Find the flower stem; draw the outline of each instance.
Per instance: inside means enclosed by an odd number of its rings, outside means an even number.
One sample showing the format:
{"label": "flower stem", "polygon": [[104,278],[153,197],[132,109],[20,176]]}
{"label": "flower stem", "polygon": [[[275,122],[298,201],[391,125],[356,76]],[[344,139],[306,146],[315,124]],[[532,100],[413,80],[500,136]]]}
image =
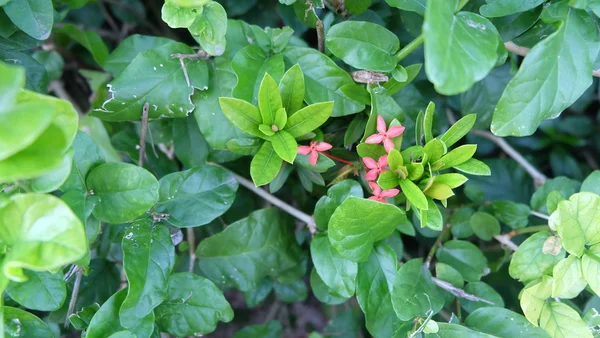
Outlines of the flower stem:
{"label": "flower stem", "polygon": [[332,155],[325,152],[320,152],[324,155],[332,159],[343,163],[352,165],[353,163],[353,162],[346,160],[340,158]]}
{"label": "flower stem", "polygon": [[397,62],[399,62],[407,56],[424,42],[424,36],[425,35],[421,34],[418,36],[412,41],[399,51],[395,56]]}

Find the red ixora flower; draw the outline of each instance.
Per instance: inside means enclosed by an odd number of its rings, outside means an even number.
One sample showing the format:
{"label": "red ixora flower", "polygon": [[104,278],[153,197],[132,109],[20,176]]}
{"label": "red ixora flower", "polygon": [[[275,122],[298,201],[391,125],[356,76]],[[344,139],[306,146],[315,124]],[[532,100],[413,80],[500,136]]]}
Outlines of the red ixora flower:
{"label": "red ixora flower", "polygon": [[398,195],[400,191],[397,189],[392,189],[384,190],[382,191],[380,187],[377,183],[373,182],[369,182],[369,186],[373,191],[374,196],[369,197],[368,199],[378,201],[383,203],[387,203],[386,198],[394,197],[394,196]]}
{"label": "red ixora flower", "polygon": [[325,142],[321,142],[317,144],[317,141],[311,141],[309,146],[298,146],[298,154],[305,155],[310,154],[309,158],[309,162],[312,166],[316,165],[318,158],[318,153],[326,151],[332,148],[332,145]]}
{"label": "red ixora flower", "polygon": [[384,147],[387,152],[391,151],[394,147],[394,143],[390,139],[399,136],[404,132],[405,128],[404,126],[397,126],[391,127],[387,129],[385,121],[382,116],[377,116],[377,129],[378,133],[370,136],[365,140],[365,143],[374,144],[383,143]]}
{"label": "red ixora flower", "polygon": [[366,175],[366,179],[369,181],[373,181],[377,179],[377,178],[382,172],[386,171],[384,167],[388,165],[388,155],[384,155],[379,158],[377,162],[373,158],[366,157],[362,159],[364,164],[369,170]]}

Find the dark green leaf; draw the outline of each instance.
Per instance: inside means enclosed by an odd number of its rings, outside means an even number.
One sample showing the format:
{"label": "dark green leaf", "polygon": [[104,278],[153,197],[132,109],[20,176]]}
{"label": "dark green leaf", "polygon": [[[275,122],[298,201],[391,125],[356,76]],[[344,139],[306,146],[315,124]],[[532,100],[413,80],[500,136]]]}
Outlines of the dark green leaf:
{"label": "dark green leaf", "polygon": [[310,282],[312,291],[317,299],[321,302],[327,304],[334,305],[341,304],[347,301],[348,299],[337,294],[331,289],[327,286],[323,282],[318,274],[314,268],[310,275]]}
{"label": "dark green leaf", "polygon": [[351,196],[362,198],[363,196],[363,192],[362,188],[358,182],[351,180],[345,180],[332,186],[328,191],[326,196],[321,197],[315,206],[314,215],[315,223],[320,230],[327,230],[329,222],[332,215],[338,206],[347,198]]}
{"label": "dark green leaf", "polygon": [[50,34],[54,20],[52,0],[11,0],[2,7],[9,18],[17,27],[32,37],[38,40],[44,40],[48,38]]}
{"label": "dark green leaf", "polygon": [[36,316],[24,310],[7,306],[4,306],[2,310],[3,312],[3,330],[2,334],[8,337],[54,337],[54,334],[48,325]]}
{"label": "dark green leaf", "polygon": [[270,74],[277,83],[283,77],[285,69],[283,58],[280,53],[270,56],[265,53],[260,47],[252,45],[246,47],[238,52],[232,61],[231,67],[237,76],[238,80],[237,84],[233,89],[232,95],[236,98],[244,100],[254,104],[257,100],[260,83],[266,73]]}
{"label": "dark green leaf", "polygon": [[546,338],[549,336],[543,330],[531,324],[526,318],[519,314],[500,307],[484,307],[473,311],[465,320],[465,324],[470,327],[479,331],[502,338],[513,338],[519,336],[525,336],[535,338]]}
{"label": "dark green leaf", "polygon": [[440,262],[445,263],[451,266],[461,273],[465,280],[469,282],[475,282],[479,281],[481,277],[488,273],[487,260],[479,248],[469,242],[458,240],[450,240],[443,245],[436,253],[436,256]]}
{"label": "dark green leaf", "polygon": [[500,224],[496,218],[490,214],[485,212],[475,212],[471,217],[470,221],[473,232],[476,236],[486,241],[490,241],[495,235],[499,235],[501,230]]}
{"label": "dark green leaf", "polygon": [[64,283],[62,273],[53,274],[46,272],[37,272],[25,270],[24,272],[27,280],[23,282],[11,282],[6,289],[7,294],[13,299],[23,306],[29,309],[41,311],[51,311],[59,309],[63,304],[67,295],[65,281]]}
{"label": "dark green leaf", "polygon": [[338,251],[330,244],[326,235],[319,234],[312,239],[310,247],[311,255],[316,270],[323,282],[337,294],[345,298],[349,298],[354,294],[355,288],[357,269],[357,263],[342,257]]}
{"label": "dark green leaf", "polygon": [[514,13],[523,12],[533,8],[539,5],[545,1],[543,0],[514,0],[500,1],[486,0],[487,4],[480,7],[480,13],[487,17],[500,17],[510,15]]}
{"label": "dark green leaf", "polygon": [[248,326],[243,329],[236,332],[233,338],[280,338],[283,330],[283,328],[280,322],[272,320],[265,324],[259,325],[254,325]]}
{"label": "dark green leaf", "polygon": [[492,204],[495,216],[502,222],[514,229],[522,228],[528,225],[529,221],[528,220],[531,210],[528,205],[524,204],[517,203],[510,201],[494,201]]}
{"label": "dark green leaf", "polygon": [[100,36],[96,33],[92,31],[84,31],[72,24],[65,24],[55,31],[57,33],[66,35],[67,39],[73,40],[80,44],[91,53],[95,61],[101,66],[102,66],[109,56],[109,52],[107,47]]}

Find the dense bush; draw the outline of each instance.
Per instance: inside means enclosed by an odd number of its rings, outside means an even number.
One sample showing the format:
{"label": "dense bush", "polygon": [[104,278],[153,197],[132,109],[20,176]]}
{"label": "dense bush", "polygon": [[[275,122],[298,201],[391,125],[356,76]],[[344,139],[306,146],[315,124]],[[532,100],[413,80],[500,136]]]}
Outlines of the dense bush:
{"label": "dense bush", "polygon": [[600,72],[600,0],[176,0],[156,1],[126,0],[0,0],[0,337],[247,337],[597,337],[600,333],[600,201],[598,83]]}

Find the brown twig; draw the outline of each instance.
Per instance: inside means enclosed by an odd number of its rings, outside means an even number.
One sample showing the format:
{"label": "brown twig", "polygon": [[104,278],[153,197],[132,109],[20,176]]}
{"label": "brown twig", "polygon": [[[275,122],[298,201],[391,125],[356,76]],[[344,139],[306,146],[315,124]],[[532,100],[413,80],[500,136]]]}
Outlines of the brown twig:
{"label": "brown twig", "polygon": [[433,276],[432,279],[436,285],[445,290],[457,297],[473,301],[482,302],[492,305],[497,305],[490,301],[471,294],[467,293],[462,289],[455,287],[451,284],[445,281],[439,279]]}
{"label": "brown twig", "polygon": [[319,52],[324,53],[325,51],[325,40],[324,25],[322,21],[318,20],[316,23],[317,38],[318,44],[318,48]]}
{"label": "brown twig", "polygon": [[139,153],[138,166],[143,167],[144,160],[145,154],[146,134],[148,127],[148,122],[149,104],[150,103],[146,102],[143,107],[142,116],[142,123],[140,137]]}
{"label": "brown twig", "polygon": [[70,323],[69,318],[71,314],[73,314],[76,304],[80,287],[81,281],[83,274],[83,270],[79,267],[77,267],[77,271],[75,272],[76,276],[74,283],[73,289],[70,300],[67,313],[66,315],[64,327],[68,328]]}

